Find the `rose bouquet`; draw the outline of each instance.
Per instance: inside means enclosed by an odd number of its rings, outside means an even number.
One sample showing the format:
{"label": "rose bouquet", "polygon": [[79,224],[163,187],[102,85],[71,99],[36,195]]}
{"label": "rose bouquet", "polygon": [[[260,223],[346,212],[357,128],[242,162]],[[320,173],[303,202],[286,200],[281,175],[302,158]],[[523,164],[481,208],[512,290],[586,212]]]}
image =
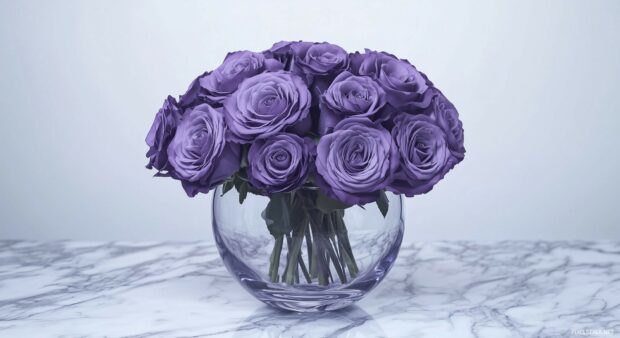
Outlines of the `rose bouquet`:
{"label": "rose bouquet", "polygon": [[[337,278],[343,283],[356,277],[358,268],[349,240],[344,217],[346,208],[374,203],[385,216],[389,208],[386,191],[411,197],[428,192],[450,170],[464,158],[463,129],[455,108],[427,77],[408,62],[388,53],[371,51],[348,53],[339,46],[327,43],[281,42],[260,53],[245,51],[229,53],[219,67],[198,77],[178,100],[169,96],[157,114],[146,139],[149,147],[147,168],[157,170],[156,176],[164,176],[179,180],[188,196],[206,193],[221,184],[223,194],[235,188],[239,195],[239,203],[243,203],[249,193],[266,196],[270,199],[261,216],[274,239],[268,274],[270,282],[298,283],[301,275],[307,283],[325,285]],[[280,272],[280,257],[285,242],[288,249],[284,270]],[[299,254],[304,241],[307,248],[306,260]]]}

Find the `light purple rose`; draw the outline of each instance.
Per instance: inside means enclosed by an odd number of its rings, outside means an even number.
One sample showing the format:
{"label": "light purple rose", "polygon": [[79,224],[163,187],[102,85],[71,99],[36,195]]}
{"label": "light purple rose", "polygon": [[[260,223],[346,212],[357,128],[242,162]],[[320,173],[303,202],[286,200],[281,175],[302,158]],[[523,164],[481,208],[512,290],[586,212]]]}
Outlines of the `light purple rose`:
{"label": "light purple rose", "polygon": [[226,141],[227,128],[222,113],[207,104],[202,104],[188,111],[178,126],[176,133],[168,148],[168,159],[172,169],[171,176],[182,181],[182,185],[188,196],[192,197],[200,192],[205,193],[225,180],[240,168],[240,146]]}
{"label": "light purple rose", "polygon": [[437,89],[437,92],[430,107],[432,116],[434,117],[438,125],[443,129],[447,136],[448,147],[453,155],[461,161],[464,157],[465,152],[464,143],[464,130],[457,111],[453,104],[440,92]]}
{"label": "light purple rose", "polygon": [[322,136],[317,147],[316,167],[317,171],[316,183],[326,195],[348,204],[361,204],[376,201],[381,190],[386,188],[399,164],[398,153],[390,133],[378,123],[364,117],[350,117],[337,124],[332,133]]}
{"label": "light purple rose", "polygon": [[394,180],[387,189],[391,191],[404,194],[409,197],[428,192],[459,160],[453,156],[448,148],[447,136],[443,129],[430,117],[425,115],[412,115],[403,113],[394,118],[394,127],[392,131],[392,135],[397,145],[400,155],[400,166]]}
{"label": "light purple rose", "polygon": [[335,74],[344,70],[348,67],[348,53],[342,48],[336,45],[327,43],[315,43],[299,41],[300,42],[283,42],[275,43],[268,53],[281,60],[285,60],[294,71],[298,70],[306,74],[315,75],[326,75]]}
{"label": "light purple rose", "polygon": [[298,123],[305,123],[309,112],[311,96],[305,83],[297,76],[287,72],[280,71],[260,74],[242,82],[238,89],[224,104],[224,109],[226,121],[231,133],[231,140],[240,143],[249,143],[257,139],[266,138]]}
{"label": "light purple rose", "polygon": [[293,56],[292,54],[291,45],[297,43],[302,43],[301,41],[297,42],[287,41],[279,41],[281,42],[274,43],[270,49],[263,51],[263,53],[266,57],[275,59],[279,61],[284,65],[284,69],[288,71],[291,70]]}
{"label": "light purple rose", "polygon": [[307,73],[317,75],[325,75],[341,71],[348,67],[348,54],[344,49],[336,45],[325,43],[298,43],[291,46],[292,51],[298,66],[302,68]]}
{"label": "light purple rose", "polygon": [[302,138],[294,134],[286,133],[278,133],[267,139],[261,139],[257,140],[252,144],[248,153],[248,178],[253,186],[270,194],[275,193],[292,191],[305,183],[308,176],[315,151],[315,144],[310,138]]}
{"label": "light purple rose", "polygon": [[433,96],[433,92],[429,90],[431,84],[427,80],[424,75],[417,71],[415,67],[405,60],[400,60],[390,54],[367,50],[364,54],[356,53],[351,55],[351,67],[354,73],[361,75],[365,75],[370,76],[375,79],[385,91],[387,95],[387,101],[394,107],[401,110],[415,110],[428,107]]}
{"label": "light purple rose", "polygon": [[384,90],[371,78],[367,76],[356,76],[349,72],[344,71],[335,78],[329,87],[321,97],[320,108],[321,112],[319,120],[319,134],[323,135],[331,130],[338,122],[347,117],[354,116],[367,117],[374,120],[386,103],[386,96]]}
{"label": "light purple rose", "polygon": [[211,73],[209,72],[204,72],[204,73],[192,81],[190,85],[186,91],[184,95],[180,95],[178,106],[183,109],[191,108],[206,102],[200,95],[204,94],[204,89],[200,85],[200,79]]}
{"label": "light purple rose", "polygon": [[266,71],[275,71],[283,69],[283,65],[278,61],[274,59],[267,59],[263,54],[247,51],[239,51],[228,54],[221,65],[211,72],[206,72],[193,81],[185,94],[181,96],[179,104],[183,107],[188,107],[205,102],[209,103],[213,106],[220,106],[226,98],[232,94],[243,80]]}
{"label": "light purple rose", "polygon": [[213,102],[221,103],[233,92],[237,89],[240,83],[246,79],[268,70],[274,71],[282,68],[282,66],[278,61],[271,59],[265,59],[263,54],[246,51],[241,51],[228,54],[223,63],[211,73],[203,77],[199,81],[201,87],[205,89],[204,95],[208,101]]}
{"label": "light purple rose", "polygon": [[181,115],[181,111],[177,106],[176,100],[169,95],[156,115],[151,127],[147,135],[146,140],[149,149],[146,155],[149,159],[149,162],[146,166],[149,170],[154,168],[160,171],[164,171],[168,170],[168,163],[167,148],[175,133],[176,127]]}

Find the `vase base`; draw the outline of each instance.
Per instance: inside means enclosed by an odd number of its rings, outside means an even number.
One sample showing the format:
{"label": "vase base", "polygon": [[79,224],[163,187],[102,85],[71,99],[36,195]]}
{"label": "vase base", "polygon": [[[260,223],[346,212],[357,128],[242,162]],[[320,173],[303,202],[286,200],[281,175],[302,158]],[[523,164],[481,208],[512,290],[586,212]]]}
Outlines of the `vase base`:
{"label": "vase base", "polygon": [[293,288],[289,286],[270,283],[251,281],[246,280],[243,284],[247,288],[252,290],[252,294],[261,301],[273,307],[284,310],[300,312],[315,312],[332,311],[344,308],[352,304],[362,298],[366,292],[348,287],[340,289],[329,289],[314,285],[298,285]]}

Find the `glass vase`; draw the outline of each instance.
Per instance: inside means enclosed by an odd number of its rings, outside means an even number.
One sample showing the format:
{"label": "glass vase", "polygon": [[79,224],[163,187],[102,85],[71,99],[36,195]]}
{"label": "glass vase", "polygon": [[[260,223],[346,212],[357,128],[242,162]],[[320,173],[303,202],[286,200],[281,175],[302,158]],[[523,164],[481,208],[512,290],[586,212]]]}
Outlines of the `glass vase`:
{"label": "glass vase", "polygon": [[220,186],[215,190],[212,209],[214,237],[221,256],[228,270],[247,291],[262,302],[280,309],[303,312],[334,310],[345,307],[362,298],[384,278],[392,266],[397,256],[403,236],[403,218],[401,197],[388,192],[382,193],[383,207],[376,203],[349,206],[341,208],[332,204],[322,202],[324,198],[318,190],[307,188],[299,189],[295,192],[266,196],[251,194],[241,196],[236,189],[226,191]]}

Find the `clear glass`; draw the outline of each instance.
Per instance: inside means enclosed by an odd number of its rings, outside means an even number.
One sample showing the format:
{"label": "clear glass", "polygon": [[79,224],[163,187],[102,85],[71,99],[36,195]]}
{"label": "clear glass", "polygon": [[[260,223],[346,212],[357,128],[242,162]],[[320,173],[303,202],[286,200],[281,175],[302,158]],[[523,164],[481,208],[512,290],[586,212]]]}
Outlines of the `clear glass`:
{"label": "clear glass", "polygon": [[[305,231],[300,231],[299,236],[293,230],[278,242],[277,237],[270,232],[266,224],[264,211],[270,201],[269,197],[249,194],[242,204],[239,203],[239,194],[235,188],[222,195],[222,185],[215,190],[213,202],[213,231],[220,254],[227,268],[246,290],[262,302],[280,309],[303,312],[334,310],[345,307],[362,298],[386,276],[396,259],[403,236],[403,217],[401,196],[386,192],[389,207],[385,217],[375,202],[362,206],[353,206],[333,213],[334,218],[325,217],[320,219],[334,221],[323,228],[309,221]],[[298,252],[298,259],[290,258]]]}

